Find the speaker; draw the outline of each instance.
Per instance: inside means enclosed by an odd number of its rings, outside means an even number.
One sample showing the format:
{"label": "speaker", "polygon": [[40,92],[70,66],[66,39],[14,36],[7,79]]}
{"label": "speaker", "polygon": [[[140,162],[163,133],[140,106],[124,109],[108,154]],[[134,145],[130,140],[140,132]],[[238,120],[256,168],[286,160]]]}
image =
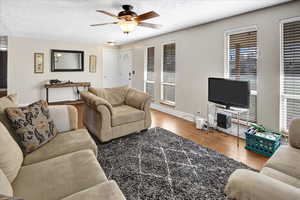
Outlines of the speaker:
{"label": "speaker", "polygon": [[231,127],[231,116],[225,114],[219,113],[217,113],[217,126],[221,128],[227,129]]}

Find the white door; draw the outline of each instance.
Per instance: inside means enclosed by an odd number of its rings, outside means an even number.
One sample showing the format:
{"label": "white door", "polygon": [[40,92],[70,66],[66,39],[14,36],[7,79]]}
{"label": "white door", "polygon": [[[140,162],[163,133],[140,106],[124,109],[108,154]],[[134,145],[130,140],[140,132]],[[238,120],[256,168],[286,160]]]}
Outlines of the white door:
{"label": "white door", "polygon": [[120,78],[121,76],[120,83],[122,85],[128,85],[130,88],[131,86],[131,85],[133,77],[132,70],[132,50],[121,50],[120,53]]}
{"label": "white door", "polygon": [[120,56],[119,51],[118,49],[103,49],[103,86],[104,88],[108,88],[120,86],[120,78],[121,80],[120,73],[120,69],[119,60]]}

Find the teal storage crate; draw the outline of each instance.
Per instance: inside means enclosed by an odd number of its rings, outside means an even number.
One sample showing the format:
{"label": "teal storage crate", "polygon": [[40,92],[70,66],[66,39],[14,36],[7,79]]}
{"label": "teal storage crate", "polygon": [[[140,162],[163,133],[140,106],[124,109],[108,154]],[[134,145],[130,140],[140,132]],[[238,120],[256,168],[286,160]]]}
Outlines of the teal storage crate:
{"label": "teal storage crate", "polygon": [[270,132],[264,132],[253,134],[251,134],[247,132],[245,132],[246,138],[246,144],[245,148],[249,150],[263,155],[269,157],[273,155],[275,151],[279,148],[281,140],[281,135],[276,133]]}

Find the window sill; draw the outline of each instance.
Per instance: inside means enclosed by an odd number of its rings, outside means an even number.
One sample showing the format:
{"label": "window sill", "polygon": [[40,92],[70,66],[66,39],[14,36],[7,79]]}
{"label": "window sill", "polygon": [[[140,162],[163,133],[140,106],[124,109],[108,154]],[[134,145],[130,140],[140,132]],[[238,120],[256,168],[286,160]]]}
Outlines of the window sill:
{"label": "window sill", "polygon": [[172,103],[164,101],[160,101],[160,104],[167,105],[165,106],[174,107],[172,108],[176,107],[175,103]]}

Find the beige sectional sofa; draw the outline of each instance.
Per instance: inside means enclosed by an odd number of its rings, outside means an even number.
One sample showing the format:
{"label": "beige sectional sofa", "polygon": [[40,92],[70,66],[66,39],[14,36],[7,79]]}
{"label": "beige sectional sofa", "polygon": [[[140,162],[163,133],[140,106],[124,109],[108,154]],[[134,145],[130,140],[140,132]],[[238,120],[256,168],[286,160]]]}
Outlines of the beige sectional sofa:
{"label": "beige sectional sofa", "polygon": [[81,92],[81,97],[86,103],[84,122],[89,131],[97,136],[100,141],[105,142],[110,140],[116,138],[149,128],[151,124],[151,115],[150,111],[151,97],[147,94],[138,90],[124,86],[125,87],[107,88],[90,88],[86,91]]}
{"label": "beige sectional sofa", "polygon": [[[77,129],[77,117],[76,109],[70,106],[49,106],[50,112],[61,112],[61,116],[70,116],[66,118],[55,117],[53,121],[63,121],[69,124],[63,127],[65,128],[69,126],[70,130],[60,133],[52,140],[35,151],[25,156],[25,158],[19,146],[11,135],[12,128],[8,127],[8,122],[3,111],[7,106],[15,106],[13,98],[1,98],[0,103],[0,194],[20,197],[26,200],[80,200],[84,199],[111,200],[121,200],[125,199],[117,184],[112,180],[109,181],[106,177],[96,158],[97,153],[97,149],[96,145],[85,129]],[[63,114],[63,110],[67,111],[67,114]]]}
{"label": "beige sectional sofa", "polygon": [[235,171],[230,177],[227,185],[225,191],[229,198],[239,200],[296,200],[300,199],[300,119],[295,119],[291,124],[289,130],[289,145],[282,145],[267,162],[259,174],[250,170],[240,169]]}

